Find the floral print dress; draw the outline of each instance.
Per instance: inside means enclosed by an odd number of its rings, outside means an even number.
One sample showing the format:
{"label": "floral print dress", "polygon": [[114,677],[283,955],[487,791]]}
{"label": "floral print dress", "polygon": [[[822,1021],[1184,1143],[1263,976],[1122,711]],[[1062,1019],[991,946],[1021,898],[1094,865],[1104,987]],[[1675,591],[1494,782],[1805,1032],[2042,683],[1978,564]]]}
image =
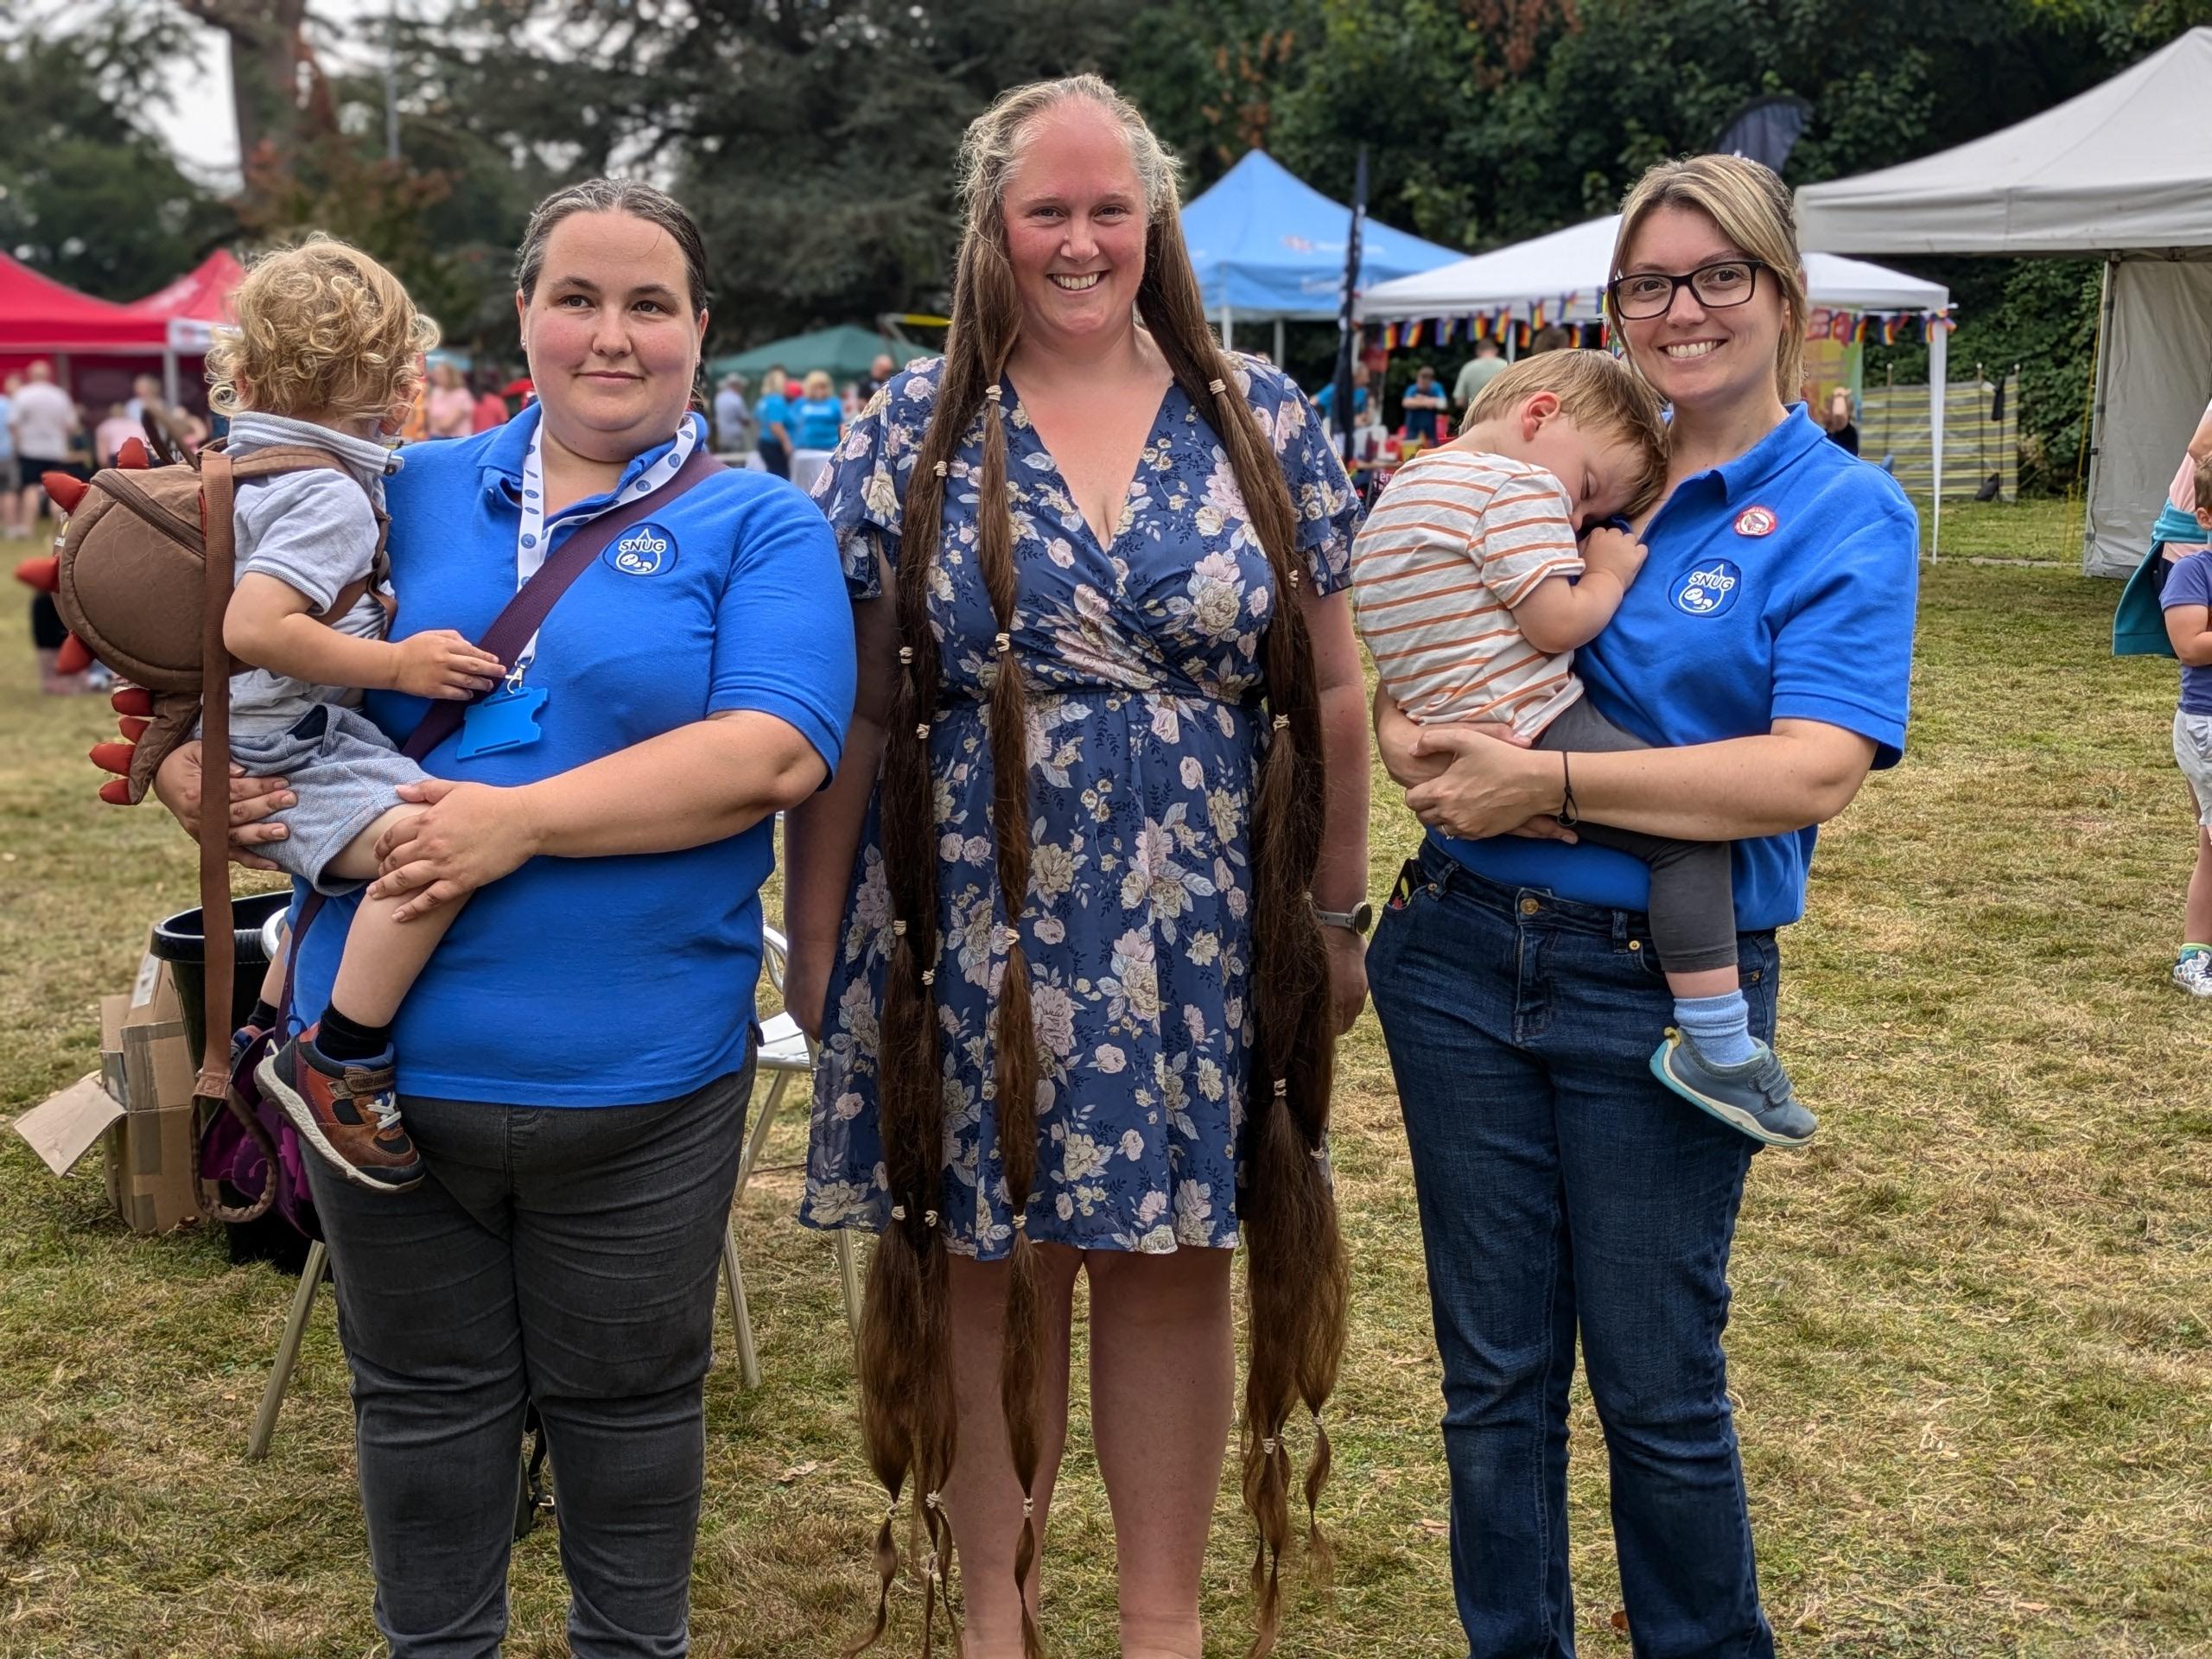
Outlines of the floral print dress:
{"label": "floral print dress", "polygon": [[[1178,386],[1166,392],[1109,546],[1100,547],[1009,384],[999,410],[979,415],[949,468],[942,543],[929,606],[942,661],[944,704],[930,734],[937,814],[940,951],[934,985],[945,1085],[944,1219],[949,1249],[988,1260],[1009,1252],[1013,1234],[992,1101],[994,986],[1002,969],[984,680],[997,632],[975,548],[983,418],[1005,420],[1018,581],[1014,645],[1028,683],[1029,801],[1034,844],[1022,928],[1040,1054],[1038,1170],[1027,1222],[1030,1236],[1079,1248],[1155,1251],[1236,1243],[1236,1168],[1249,1042],[1249,815],[1267,723],[1259,711],[1263,630],[1280,599],[1220,439]],[[828,991],[801,1219],[810,1226],[882,1229],[890,1203],[877,1126],[876,1042],[892,920],[875,804],[871,804]],[[850,429],[813,493],[837,532],[851,588],[859,598],[880,593],[878,554],[894,560],[902,503],[938,387],[940,360],[929,359],[894,376]],[[1323,594],[1344,587],[1360,509],[1306,396],[1274,368],[1238,358],[1236,376],[1282,461],[1309,578]]]}

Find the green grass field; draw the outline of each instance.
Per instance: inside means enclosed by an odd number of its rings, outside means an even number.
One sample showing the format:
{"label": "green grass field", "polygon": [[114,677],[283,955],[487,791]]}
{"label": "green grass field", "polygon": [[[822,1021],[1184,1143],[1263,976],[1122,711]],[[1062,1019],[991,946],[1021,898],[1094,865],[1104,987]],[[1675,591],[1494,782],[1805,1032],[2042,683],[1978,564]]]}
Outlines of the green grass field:
{"label": "green grass field", "polygon": [[[2173,665],[2108,658],[2105,630],[2117,588],[2055,569],[1968,563],[1961,556],[2071,557],[2063,507],[1947,512],[1945,564],[1925,571],[1912,749],[1825,836],[1808,918],[1786,938],[1783,1046],[1826,1128],[1811,1154],[1758,1160],[1736,1249],[1731,1355],[1767,1604],[1787,1654],[2212,1656],[2212,1007],[2189,1004],[2164,982],[2193,843],[2183,791],[2167,753]],[[0,1136],[0,1659],[230,1655],[343,1659],[377,1652],[342,1361],[325,1297],[267,1463],[244,1461],[245,1434],[292,1287],[264,1267],[233,1267],[205,1231],[138,1240],[107,1215],[96,1167],[58,1182],[13,1135]],[[867,1540],[882,1503],[858,1456],[847,1343],[830,1248],[791,1223],[804,1127],[790,1111],[742,1207],[741,1230],[766,1385],[747,1394],[726,1351],[709,1386],[709,1494],[694,1581],[695,1652],[717,1657],[831,1655],[864,1624]],[[1369,1017],[1350,1039],[1337,1158],[1357,1281],[1352,1348],[1332,1425],[1338,1456],[1325,1516],[1341,1547],[1334,1599],[1300,1599],[1281,1651],[1305,1659],[1463,1654],[1450,1604],[1438,1393],[1408,1166],[1379,1035]],[[95,1063],[97,996],[124,984],[149,919],[194,902],[193,850],[157,811],[101,808],[82,753],[111,728],[103,702],[37,697],[18,602],[0,616],[0,1110],[11,1116]],[[1113,1651],[1111,1535],[1087,1440],[1078,1427],[1053,1519],[1046,1606],[1054,1653],[1087,1659]],[[1596,1419],[1577,1389],[1573,1550],[1584,1652],[1623,1655]],[[543,1529],[515,1552],[513,1655],[565,1653],[556,1539]],[[1224,1494],[1207,1575],[1211,1655],[1244,1651],[1246,1528]],[[1376,790],[1375,891],[1417,837],[1393,792]]]}

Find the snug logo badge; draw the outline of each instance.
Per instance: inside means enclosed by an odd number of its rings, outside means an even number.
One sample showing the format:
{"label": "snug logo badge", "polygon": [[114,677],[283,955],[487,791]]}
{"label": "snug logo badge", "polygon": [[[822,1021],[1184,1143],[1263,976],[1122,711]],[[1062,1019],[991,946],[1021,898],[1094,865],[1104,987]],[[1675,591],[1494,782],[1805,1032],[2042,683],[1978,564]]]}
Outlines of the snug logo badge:
{"label": "snug logo badge", "polygon": [[663,527],[651,522],[640,524],[622,533],[608,546],[602,556],[612,568],[626,575],[644,577],[655,576],[673,568],[677,561],[677,544],[672,536]]}
{"label": "snug logo badge", "polygon": [[1728,560],[1713,560],[1694,568],[1675,582],[1671,600],[1677,610],[1692,616],[1708,617],[1724,614],[1735,602],[1740,590],[1741,575],[1738,567]]}
{"label": "snug logo badge", "polygon": [[1739,536],[1753,538],[1764,537],[1772,533],[1778,526],[1778,520],[1771,510],[1761,505],[1752,505],[1745,509],[1734,521],[1734,531]]}

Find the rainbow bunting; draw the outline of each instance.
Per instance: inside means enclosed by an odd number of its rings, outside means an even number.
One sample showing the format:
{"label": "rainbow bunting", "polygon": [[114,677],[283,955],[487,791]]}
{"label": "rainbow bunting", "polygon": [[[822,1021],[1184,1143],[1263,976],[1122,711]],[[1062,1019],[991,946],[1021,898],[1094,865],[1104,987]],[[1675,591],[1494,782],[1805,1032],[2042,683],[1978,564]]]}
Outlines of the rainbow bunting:
{"label": "rainbow bunting", "polygon": [[1529,320],[1530,329],[1540,330],[1544,327],[1546,316],[1545,303],[1541,298],[1532,303]]}
{"label": "rainbow bunting", "polygon": [[1404,325],[1401,338],[1402,345],[1408,349],[1413,349],[1420,345],[1424,324],[1418,319],[1408,321]]}

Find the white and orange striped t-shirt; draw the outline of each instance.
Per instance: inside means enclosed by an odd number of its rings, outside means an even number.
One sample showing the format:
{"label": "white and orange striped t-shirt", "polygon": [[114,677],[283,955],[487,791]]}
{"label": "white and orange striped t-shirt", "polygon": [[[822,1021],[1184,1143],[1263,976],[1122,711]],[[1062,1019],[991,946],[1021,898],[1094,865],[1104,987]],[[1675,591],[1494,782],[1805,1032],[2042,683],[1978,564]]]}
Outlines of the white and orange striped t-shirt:
{"label": "white and orange striped t-shirt", "polygon": [[1567,496],[1551,472],[1501,455],[1444,448],[1423,454],[1397,472],[1370,512],[1352,550],[1352,595],[1357,623],[1376,663],[1382,683],[1407,715],[1421,724],[1478,718],[1507,723],[1531,740],[1582,693],[1581,683],[1570,669],[1572,652],[1546,654],[1527,642],[1511,613],[1542,581],[1583,572]]}

